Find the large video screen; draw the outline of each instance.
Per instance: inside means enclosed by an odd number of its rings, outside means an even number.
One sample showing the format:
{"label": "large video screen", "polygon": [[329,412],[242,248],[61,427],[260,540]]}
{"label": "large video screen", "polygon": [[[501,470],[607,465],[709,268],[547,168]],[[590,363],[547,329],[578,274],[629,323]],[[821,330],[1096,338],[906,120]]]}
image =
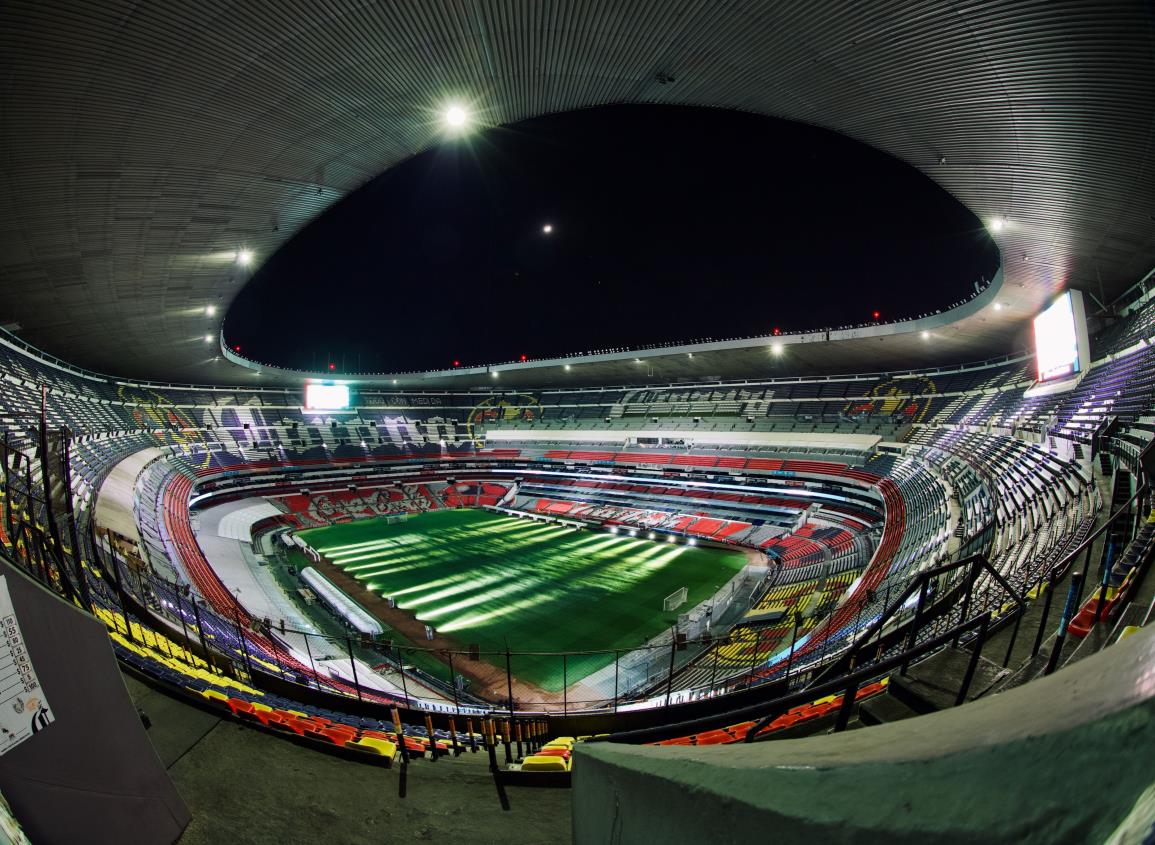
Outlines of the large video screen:
{"label": "large video screen", "polygon": [[344,410],[350,407],[350,391],[348,385],[338,384],[308,383],[305,388],[305,408],[311,410]]}
{"label": "large video screen", "polygon": [[1087,365],[1088,344],[1085,313],[1081,293],[1077,291],[1068,291],[1055,300],[1050,306],[1035,318],[1034,325],[1037,371],[1037,379],[1041,382],[1070,377],[1082,371]]}

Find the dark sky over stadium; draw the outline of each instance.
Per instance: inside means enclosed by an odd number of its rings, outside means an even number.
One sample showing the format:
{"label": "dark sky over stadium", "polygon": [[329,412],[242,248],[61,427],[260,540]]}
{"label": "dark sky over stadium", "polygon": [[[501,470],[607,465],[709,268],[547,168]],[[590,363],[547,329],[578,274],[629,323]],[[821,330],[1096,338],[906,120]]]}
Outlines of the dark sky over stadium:
{"label": "dark sky over stadium", "polygon": [[849,139],[820,129],[744,113],[692,108],[613,106],[543,117],[514,125],[462,133],[392,169],[338,203],[265,261],[227,313],[225,337],[251,359],[305,369],[374,372],[434,369],[558,355],[596,349],[791,331],[868,322],[877,309],[884,321],[915,316],[970,296],[975,281],[997,270],[997,251],[980,223],[969,211],[913,168]]}

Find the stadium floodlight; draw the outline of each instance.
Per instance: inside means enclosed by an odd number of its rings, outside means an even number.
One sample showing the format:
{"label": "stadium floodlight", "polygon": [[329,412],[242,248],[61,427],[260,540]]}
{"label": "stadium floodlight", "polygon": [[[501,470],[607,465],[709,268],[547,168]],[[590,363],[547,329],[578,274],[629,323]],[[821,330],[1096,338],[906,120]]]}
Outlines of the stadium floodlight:
{"label": "stadium floodlight", "polygon": [[930,335],[929,331],[924,330],[920,333],[922,338],[922,339],[927,340],[925,339],[929,339]]}
{"label": "stadium floodlight", "polygon": [[204,342],[207,343],[212,343],[214,338],[212,334],[206,334],[204,337]]}
{"label": "stadium floodlight", "polygon": [[991,219],[988,224],[989,229],[994,232],[999,232],[1007,225],[1007,221],[1005,217],[997,217]]}
{"label": "stadium floodlight", "polygon": [[688,546],[696,546],[697,542],[696,538],[689,538],[687,542]]}
{"label": "stadium floodlight", "polygon": [[496,378],[500,375],[499,374],[498,371],[492,369],[491,373],[491,377]]}
{"label": "stadium floodlight", "polygon": [[676,543],[676,536],[672,534],[671,534],[667,536],[667,542],[671,544]]}
{"label": "stadium floodlight", "polygon": [[466,123],[468,119],[468,114],[464,107],[458,104],[451,104],[446,109],[444,113],[444,120],[448,126],[455,129],[463,127]]}
{"label": "stadium floodlight", "polygon": [[552,224],[547,223],[543,225],[542,230],[544,234],[551,234],[553,230]]}
{"label": "stadium floodlight", "polygon": [[564,371],[568,371],[572,370],[572,366],[568,363],[564,365]]}
{"label": "stadium floodlight", "polygon": [[994,306],[994,310],[999,311],[1003,310],[1004,305],[1000,302],[995,302],[993,308]]}
{"label": "stadium floodlight", "polygon": [[237,252],[236,257],[237,263],[242,266],[248,266],[252,263],[254,255],[252,251],[248,249],[242,249]]}
{"label": "stadium floodlight", "polygon": [[770,352],[776,356],[783,354],[783,348],[782,344],[776,343],[770,347]]}
{"label": "stadium floodlight", "polygon": [[205,316],[211,317],[215,315],[216,311],[216,307],[210,304],[205,307]]}
{"label": "stadium floodlight", "polygon": [[652,540],[656,539],[656,534],[652,531],[651,530],[648,534],[648,539]]}

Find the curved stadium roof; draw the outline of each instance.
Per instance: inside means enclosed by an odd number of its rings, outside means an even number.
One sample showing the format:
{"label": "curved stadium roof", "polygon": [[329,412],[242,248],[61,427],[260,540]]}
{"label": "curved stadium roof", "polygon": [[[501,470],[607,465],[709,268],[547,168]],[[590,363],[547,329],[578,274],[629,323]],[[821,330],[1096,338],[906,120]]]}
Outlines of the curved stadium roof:
{"label": "curved stadium roof", "polygon": [[[1010,224],[995,236],[1003,252],[1004,282],[926,344],[915,331],[827,346],[807,367],[831,369],[869,360],[874,369],[1000,354],[1046,296],[1069,284],[1110,300],[1155,265],[1155,14],[1146,2],[723,3],[712,0],[539,3],[437,2],[288,4],[283,2],[93,3],[22,1],[0,6],[0,321],[48,352],[97,371],[138,378],[235,383],[247,375],[205,342],[247,276],[234,263],[238,248],[252,249],[260,261],[333,202],[383,171],[441,140],[438,112],[450,98],[467,101],[486,124],[505,124],[540,114],[616,102],[691,104],[747,110],[824,126],[888,152],[924,172],[983,219],[1006,217]],[[646,370],[652,379],[724,374],[759,366],[756,355],[723,349],[655,358]],[[631,357],[587,370],[602,382],[638,379]],[[560,377],[561,366],[533,371],[537,383]]]}

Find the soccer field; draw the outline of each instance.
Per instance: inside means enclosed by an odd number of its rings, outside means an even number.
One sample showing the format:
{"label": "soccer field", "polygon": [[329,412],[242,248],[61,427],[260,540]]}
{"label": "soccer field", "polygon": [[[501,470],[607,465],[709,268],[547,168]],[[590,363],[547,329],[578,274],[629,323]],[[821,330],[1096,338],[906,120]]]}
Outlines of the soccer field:
{"label": "soccer field", "polygon": [[[507,638],[511,650],[552,652],[634,648],[675,622],[676,612],[662,612],[662,599],[685,585],[690,593],[682,613],[702,601],[736,574],[747,561],[742,553],[574,529],[477,510],[445,510],[415,516],[402,523],[387,524],[384,519],[366,520],[300,532],[303,539],[374,593],[395,599],[397,606],[462,644],[477,643],[485,650],[504,651]],[[553,693],[563,686],[560,658],[516,657],[512,674]],[[569,684],[613,662],[611,653],[566,659]],[[504,657],[489,656],[487,661],[504,668]]]}

